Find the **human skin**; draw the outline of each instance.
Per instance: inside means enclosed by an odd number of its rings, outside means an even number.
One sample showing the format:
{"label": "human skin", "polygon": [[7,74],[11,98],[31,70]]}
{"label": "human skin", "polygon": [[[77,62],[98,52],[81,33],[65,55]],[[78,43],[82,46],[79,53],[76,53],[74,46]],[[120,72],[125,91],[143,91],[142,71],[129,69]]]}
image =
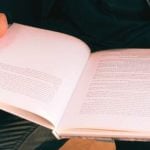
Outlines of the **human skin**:
{"label": "human skin", "polygon": [[8,27],[8,24],[6,15],[4,13],[0,13],[0,37],[4,36],[7,31]]}

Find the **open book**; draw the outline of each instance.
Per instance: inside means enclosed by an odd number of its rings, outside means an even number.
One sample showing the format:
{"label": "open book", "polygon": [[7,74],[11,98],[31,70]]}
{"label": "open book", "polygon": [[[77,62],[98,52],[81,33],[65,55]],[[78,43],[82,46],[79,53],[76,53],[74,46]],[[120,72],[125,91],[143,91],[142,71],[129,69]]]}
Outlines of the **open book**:
{"label": "open book", "polygon": [[150,140],[150,50],[146,49],[123,49],[100,51],[91,54],[89,47],[82,41],[74,37],[60,33],[31,27],[18,24],[13,24],[9,29],[6,35],[0,39],[0,109],[11,113],[51,129],[58,138],[79,136],[83,137],[100,138],[109,138],[145,139]]}

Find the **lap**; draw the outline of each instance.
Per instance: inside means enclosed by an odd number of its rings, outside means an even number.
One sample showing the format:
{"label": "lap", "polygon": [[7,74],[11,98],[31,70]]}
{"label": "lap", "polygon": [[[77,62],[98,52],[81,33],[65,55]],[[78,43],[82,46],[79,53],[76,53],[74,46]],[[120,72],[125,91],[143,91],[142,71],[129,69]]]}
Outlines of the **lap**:
{"label": "lap", "polygon": [[0,111],[1,124],[0,125],[0,149],[12,150],[31,149],[29,150],[35,149],[41,145],[43,143],[47,141],[51,141],[55,139],[50,130],[43,127],[37,125],[28,121],[15,116],[9,114],[2,111]]}

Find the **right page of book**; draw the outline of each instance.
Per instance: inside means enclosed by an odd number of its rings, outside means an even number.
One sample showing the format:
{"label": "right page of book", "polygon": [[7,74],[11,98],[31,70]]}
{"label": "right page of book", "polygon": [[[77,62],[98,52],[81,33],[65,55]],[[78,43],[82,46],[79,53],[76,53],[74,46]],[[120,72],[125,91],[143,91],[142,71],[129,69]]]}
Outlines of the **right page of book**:
{"label": "right page of book", "polygon": [[150,131],[150,67],[150,50],[146,49],[123,49],[118,50],[114,50],[100,51],[92,54],[78,86],[68,106],[61,123],[60,124],[58,132],[66,129],[98,129],[114,131]]}

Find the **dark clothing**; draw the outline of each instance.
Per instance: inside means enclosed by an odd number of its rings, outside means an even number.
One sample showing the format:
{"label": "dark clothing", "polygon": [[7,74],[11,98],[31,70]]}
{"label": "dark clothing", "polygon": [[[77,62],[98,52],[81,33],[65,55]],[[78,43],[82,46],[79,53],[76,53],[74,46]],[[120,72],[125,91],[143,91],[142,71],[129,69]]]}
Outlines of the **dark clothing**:
{"label": "dark clothing", "polygon": [[6,0],[0,2],[0,10],[6,11],[11,21],[37,26],[45,28],[62,32],[76,36],[83,40],[90,46],[92,50],[96,50],[116,48],[129,48],[127,47],[150,48],[150,41],[149,43],[150,36],[149,31],[150,33],[150,9],[146,1],[146,0],[128,0],[41,0],[35,1],[37,0]]}
{"label": "dark clothing", "polygon": [[6,0],[4,1],[0,1],[0,11],[6,13],[6,14],[8,18],[9,23],[16,22],[25,24],[34,25],[38,24],[39,20],[40,20],[41,8],[41,4],[40,0],[36,4],[36,0],[12,0],[14,1],[10,0]]}
{"label": "dark clothing", "polygon": [[[53,13],[58,15],[52,15],[56,17],[50,17],[45,24],[49,26],[49,29],[53,29],[70,34],[74,35],[85,41],[90,46],[92,50],[96,50],[116,48],[136,47],[140,47],[145,48],[150,47],[149,37],[150,25],[149,27],[150,21],[150,10],[145,0],[130,0],[73,0],[64,0],[62,4],[59,4]],[[61,12],[58,14],[58,8]]]}
{"label": "dark clothing", "polygon": [[15,116],[9,114],[2,111],[0,111],[0,120],[1,118],[0,125],[0,150],[49,150],[47,149],[57,150],[58,148],[59,147],[64,144],[66,140],[56,140],[52,133],[50,132],[52,131],[36,124],[32,123],[28,121]]}
{"label": "dark clothing", "polygon": [[[93,51],[97,50],[117,48],[150,48],[150,10],[149,6],[145,0],[0,0],[0,11],[5,12],[8,18],[10,23],[15,22],[35,26],[66,33],[77,37],[83,40],[90,46]],[[28,149],[34,149],[39,146],[39,143],[45,142],[47,146],[47,141],[50,140],[47,135],[48,130],[44,129],[38,135],[36,131],[41,127],[29,122],[7,114],[1,111],[0,113],[0,117],[2,121],[0,125],[0,149],[20,149],[24,146]],[[139,150],[150,149],[150,142],[116,142],[117,146],[117,149],[121,150],[134,149]],[[38,143],[34,142],[29,144],[26,140],[31,138],[34,132],[34,139],[37,139]],[[44,149],[44,145],[40,145],[40,149]],[[40,136],[43,132],[44,136]]]}

